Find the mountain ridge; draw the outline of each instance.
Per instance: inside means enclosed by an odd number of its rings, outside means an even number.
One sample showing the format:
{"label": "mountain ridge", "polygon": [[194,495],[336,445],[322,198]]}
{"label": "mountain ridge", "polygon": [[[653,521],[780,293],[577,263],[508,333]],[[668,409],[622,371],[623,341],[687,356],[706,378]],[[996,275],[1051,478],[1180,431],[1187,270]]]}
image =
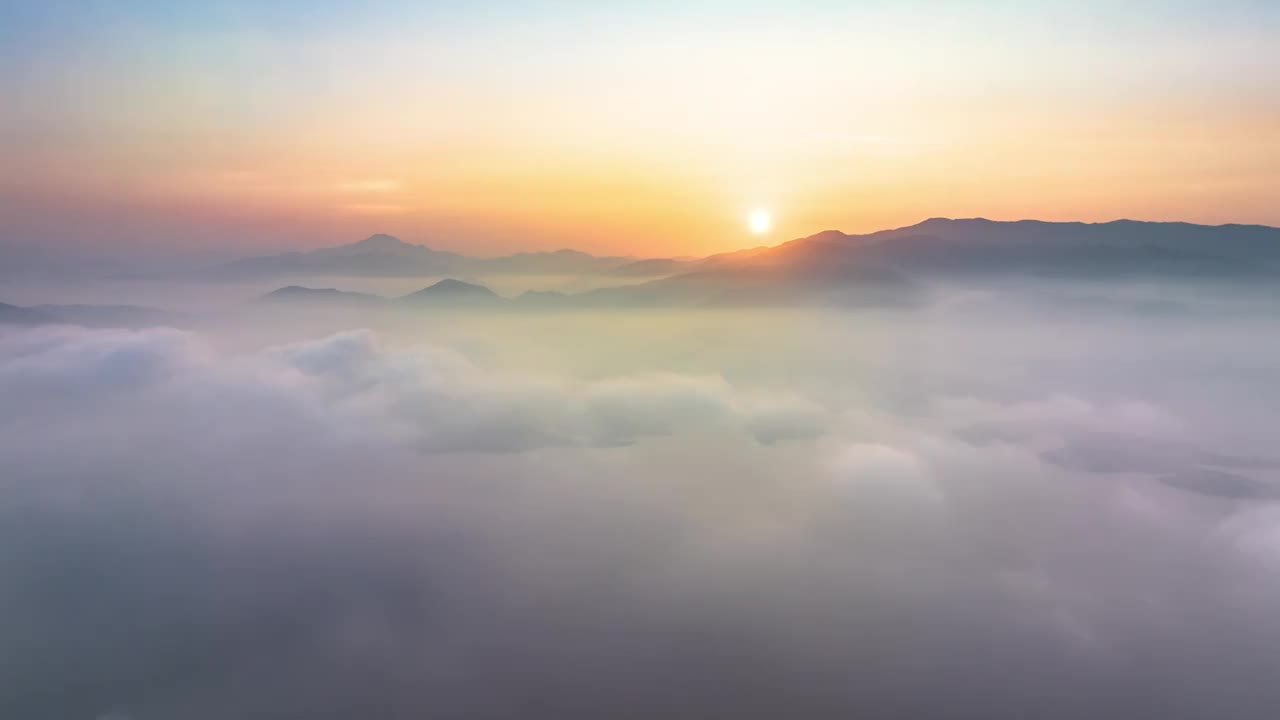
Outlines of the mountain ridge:
{"label": "mountain ridge", "polygon": [[[914,225],[857,235],[830,229],[768,247],[763,246],[691,260],[659,259],[632,262],[614,271],[615,276],[642,278],[654,271],[661,274],[644,282],[597,289],[570,295],[527,293],[509,302],[519,305],[546,307],[659,305],[862,304],[907,304],[919,301],[922,281],[941,277],[1002,274],[1042,276],[1054,275],[1075,279],[1108,279],[1145,277],[1251,280],[1280,276],[1280,228],[1234,224],[1216,226],[1126,220],[1092,223],[931,218]],[[481,288],[450,279],[411,296],[463,296],[492,303],[502,299],[487,290],[459,292],[462,286]]]}
{"label": "mountain ridge", "polygon": [[445,278],[427,287],[412,293],[396,298],[400,301],[415,302],[437,302],[442,301],[472,303],[484,303],[501,300],[499,296],[486,286],[480,284],[467,282],[453,278]]}
{"label": "mountain ridge", "polygon": [[278,276],[340,276],[407,277],[438,275],[500,274],[566,274],[603,273],[635,259],[616,256],[598,256],[568,248],[551,251],[531,251],[490,258],[473,257],[450,251],[434,249],[426,245],[410,243],[388,234],[379,233],[349,244],[270,255],[247,257],[207,268],[197,274],[216,279],[256,278]]}

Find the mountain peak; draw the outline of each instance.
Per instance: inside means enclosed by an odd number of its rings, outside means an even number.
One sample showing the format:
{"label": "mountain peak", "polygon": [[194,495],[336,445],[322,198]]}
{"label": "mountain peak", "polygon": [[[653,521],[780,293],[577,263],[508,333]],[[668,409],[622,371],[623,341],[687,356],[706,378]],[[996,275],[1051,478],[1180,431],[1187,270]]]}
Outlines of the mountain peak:
{"label": "mountain peak", "polygon": [[411,246],[393,235],[379,233],[371,236],[354,244],[354,246],[372,250],[389,249],[396,249]]}
{"label": "mountain peak", "polygon": [[462,300],[483,300],[494,299],[498,297],[493,291],[482,285],[470,283],[451,278],[447,278],[405,297],[408,299],[448,298]]}
{"label": "mountain peak", "polygon": [[492,291],[480,284],[470,283],[452,278],[445,278],[425,289],[441,292],[471,292],[482,291],[486,293],[491,293]]}
{"label": "mountain peak", "polygon": [[355,243],[333,247],[321,248],[305,254],[304,260],[331,262],[360,258],[364,262],[384,263],[391,267],[399,267],[406,259],[423,257],[435,254],[429,247],[404,242],[396,237],[386,234],[376,234]]}
{"label": "mountain peak", "polygon": [[55,322],[57,320],[37,310],[30,308],[0,303],[0,324],[29,325],[35,325]]}
{"label": "mountain peak", "polygon": [[805,241],[832,242],[838,242],[846,239],[847,235],[841,231],[828,229],[801,239]]}
{"label": "mountain peak", "polygon": [[364,293],[345,291],[332,288],[313,288],[295,285],[290,285],[274,290],[260,297],[260,301],[312,301],[316,300],[335,301],[368,301],[379,300],[378,296]]}
{"label": "mountain peak", "polygon": [[919,223],[913,227],[922,228],[957,226],[985,226],[1002,224],[984,217],[964,218],[932,217]]}

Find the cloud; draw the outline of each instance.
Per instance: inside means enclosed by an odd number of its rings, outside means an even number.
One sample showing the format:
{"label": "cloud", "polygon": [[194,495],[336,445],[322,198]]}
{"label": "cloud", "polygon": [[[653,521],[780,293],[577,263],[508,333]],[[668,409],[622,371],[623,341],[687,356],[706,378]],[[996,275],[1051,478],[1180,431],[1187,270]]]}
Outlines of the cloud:
{"label": "cloud", "polygon": [[1170,486],[1206,495],[1238,499],[1251,499],[1277,497],[1277,488],[1238,474],[1206,468],[1189,468],[1160,478],[1160,481]]}
{"label": "cloud", "polygon": [[1196,438],[1184,416],[1153,402],[1062,394],[1043,399],[943,398],[910,408],[838,393],[803,393],[697,372],[625,372],[589,378],[530,372],[498,349],[478,363],[445,342],[422,344],[358,330],[246,352],[228,352],[222,339],[171,331],[114,332],[56,328],[0,334],[0,654],[0,714],[6,717],[253,718],[464,717],[827,717],[960,714],[977,717],[1269,717],[1280,697],[1272,684],[1279,553],[1275,507],[1261,499],[1220,502],[1239,481],[1200,474],[1195,492],[1176,491],[1156,478],[1102,475],[1043,454],[1101,431],[1187,444]]}
{"label": "cloud", "polygon": [[[172,414],[185,417],[208,408],[184,403],[217,402],[225,413],[267,418],[284,412],[323,415],[325,423],[353,435],[381,434],[427,452],[511,452],[558,445],[617,445],[680,432],[739,431],[766,443],[819,436],[823,431],[824,411],[796,397],[743,394],[718,377],[665,374],[633,375],[583,383],[482,369],[451,350],[428,347],[400,350],[383,349],[371,331],[346,332],[318,340],[271,348],[247,357],[218,357],[194,335],[175,331],[99,332],[60,328],[10,336],[0,340],[0,390],[6,397],[64,403],[86,412],[118,413],[137,403],[163,404]],[[270,401],[275,407],[253,407],[253,403]]]}
{"label": "cloud", "polygon": [[371,193],[393,193],[401,191],[403,187],[399,180],[385,178],[374,178],[370,179],[347,180],[338,183],[337,188],[340,192],[360,194]]}
{"label": "cloud", "polygon": [[930,479],[928,469],[922,461],[908,452],[887,445],[856,443],[843,448],[834,460],[833,471],[839,482],[858,491],[861,495],[871,495],[878,503],[892,503],[900,507],[904,506],[937,508],[942,502],[942,497]]}
{"label": "cloud", "polygon": [[406,212],[407,208],[403,205],[394,203],[346,203],[339,206],[339,208],[350,213],[360,215],[385,215],[400,214]]}
{"label": "cloud", "polygon": [[1226,472],[1219,468],[1250,469],[1273,469],[1280,463],[1267,456],[1214,452],[1198,446],[1186,425],[1170,413],[1144,402],[1128,401],[1096,403],[1076,397],[1057,395],[1042,401],[1001,405],[965,399],[942,402],[943,413],[959,438],[978,446],[1004,442],[1033,449],[1042,461],[1068,470],[1098,474],[1140,474],[1155,477],[1167,486],[1208,495],[1261,498],[1274,494],[1271,485],[1242,475]]}

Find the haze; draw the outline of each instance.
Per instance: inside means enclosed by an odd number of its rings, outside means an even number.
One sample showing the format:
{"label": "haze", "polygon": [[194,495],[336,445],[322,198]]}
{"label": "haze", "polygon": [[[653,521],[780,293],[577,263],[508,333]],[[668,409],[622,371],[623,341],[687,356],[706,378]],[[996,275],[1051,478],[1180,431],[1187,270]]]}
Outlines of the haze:
{"label": "haze", "polygon": [[880,3],[172,3],[7,3],[0,10],[0,715],[4,720],[472,720],[978,718],[985,720],[1272,720],[1280,707],[1280,295],[1279,14],[1274,3],[928,2]]}
{"label": "haze", "polygon": [[223,2],[8,3],[0,11],[0,90],[7,99],[0,121],[0,209],[6,217],[3,241],[200,258],[339,244],[377,231],[476,255],[568,247],[604,254],[647,256],[705,255],[758,244],[743,219],[757,205],[774,209],[775,242],[830,228],[859,233],[905,225],[933,216],[1096,221],[1130,219],[1280,224],[1274,200],[1280,164],[1279,9],[1268,1],[1106,2],[484,3]]}

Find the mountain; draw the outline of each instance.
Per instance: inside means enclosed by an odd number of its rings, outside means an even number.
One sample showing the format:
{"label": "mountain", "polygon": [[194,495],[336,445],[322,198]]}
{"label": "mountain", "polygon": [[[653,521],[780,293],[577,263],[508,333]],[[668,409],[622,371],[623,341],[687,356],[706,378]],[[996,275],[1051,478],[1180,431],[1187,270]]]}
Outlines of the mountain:
{"label": "mountain", "polygon": [[435,252],[425,246],[409,244],[393,236],[386,234],[375,234],[363,240],[347,245],[329,248],[324,248],[313,251],[308,255],[318,258],[355,257],[372,254],[396,255],[404,257],[408,257],[425,252]]}
{"label": "mountain", "polygon": [[316,250],[242,259],[211,268],[202,274],[215,279],[238,279],[267,277],[321,275],[346,276],[401,277],[480,274],[579,274],[604,273],[631,260],[623,257],[599,257],[573,250],[525,253],[493,258],[474,258],[451,252],[434,250],[424,245],[410,244],[387,234],[377,234],[355,243]]}
{"label": "mountain", "polygon": [[486,286],[449,278],[407,295],[392,300],[378,295],[346,291],[330,288],[312,288],[300,286],[285,286],[259,297],[258,302],[275,304],[314,307],[344,306],[365,308],[382,306],[391,307],[393,302],[413,306],[486,306],[499,303],[504,300]]}
{"label": "mountain", "polygon": [[[1093,224],[934,218],[912,226],[856,236],[830,230],[776,245],[714,255],[700,260],[655,259],[625,263],[614,268],[612,275],[657,279],[625,286],[603,288],[573,295],[529,292],[510,302],[517,308],[546,308],[658,306],[848,305],[909,305],[920,301],[930,279],[952,276],[1029,275],[1108,280],[1137,277],[1274,281],[1280,273],[1280,229],[1260,226],[1230,225],[1216,226],[1126,221]],[[407,302],[473,306],[494,305],[504,301],[483,286],[455,280],[445,280],[402,299]],[[392,249],[403,244],[389,237],[372,243]],[[561,254],[578,262],[589,262],[576,254]]]}
{"label": "mountain", "polygon": [[1126,220],[1093,224],[934,218],[912,226],[857,236],[829,230],[772,247],[763,247],[711,256],[691,263],[672,264],[644,261],[619,268],[622,273],[674,271],[670,276],[635,285],[597,290],[573,297],[573,302],[611,306],[805,304],[835,305],[908,304],[920,300],[925,279],[958,275],[1054,275],[1080,279],[1111,279],[1140,277],[1248,280],[1273,279],[1280,274],[1280,228],[1242,225],[1205,226],[1182,223],[1151,223]]}
{"label": "mountain", "polygon": [[869,262],[888,264],[910,274],[991,273],[1020,273],[1106,277],[1140,275],[1171,277],[1258,277],[1280,273],[1280,229],[1262,226],[1236,225],[1207,226],[1184,223],[1158,223],[1123,220],[1096,224],[1031,221],[1000,222],[983,219],[956,219],[934,218],[912,226],[862,235],[851,235],[830,231],[779,246],[825,244],[842,247]]}
{"label": "mountain", "polygon": [[503,299],[488,288],[481,285],[469,283],[449,278],[398,299],[402,302],[415,304],[479,306],[493,305],[499,302]]}
{"label": "mountain", "polygon": [[262,296],[258,301],[273,303],[317,303],[351,305],[367,305],[383,302],[385,298],[375,295],[357,292],[343,291],[331,288],[311,288],[299,286],[288,286],[277,289]]}
{"label": "mountain", "polygon": [[181,327],[187,323],[187,318],[167,311],[149,307],[129,305],[94,305],[77,304],[73,305],[35,305],[34,310],[54,318],[56,322],[60,322],[88,327],[140,329],[150,327]]}
{"label": "mountain", "polygon": [[462,263],[464,267],[475,273],[502,274],[590,274],[605,273],[627,263],[631,262],[631,258],[612,256],[601,257],[570,249],[562,249],[548,252],[519,253],[507,256],[494,258],[468,258]]}
{"label": "mountain", "polygon": [[700,261],[692,260],[679,260],[671,258],[656,258],[630,262],[613,269],[609,274],[619,277],[638,277],[651,278],[671,275],[687,271],[697,266]]}
{"label": "mountain", "polygon": [[118,277],[129,277],[137,274],[141,266],[152,265],[162,265],[166,263],[149,263],[137,258],[118,258],[74,254],[66,250],[57,251],[37,244],[0,242],[0,279],[5,281],[20,280],[32,282],[61,281],[79,281]]}
{"label": "mountain", "polygon": [[728,265],[747,260],[754,257],[766,254],[773,249],[773,246],[758,246],[754,247],[711,255],[704,258],[699,262],[704,268],[711,266]]}
{"label": "mountain", "polygon": [[617,267],[609,274],[620,277],[657,278],[698,270],[706,270],[716,266],[729,265],[765,253],[771,249],[769,246],[760,246],[746,249],[711,255],[704,258],[657,258],[632,261]]}
{"label": "mountain", "polygon": [[539,308],[543,309],[562,308],[569,306],[575,296],[556,291],[547,291],[529,290],[515,298],[515,302],[523,308]]}
{"label": "mountain", "polygon": [[389,235],[377,234],[352,244],[303,252],[294,252],[270,256],[246,258],[212,268],[206,273],[219,279],[236,279],[296,275],[394,276],[446,274],[457,268],[464,258],[456,253],[434,250],[426,246],[409,244]]}
{"label": "mountain", "polygon": [[183,324],[184,318],[162,310],[138,306],[118,305],[42,305],[34,307],[22,307],[0,303],[0,324],[33,325],[56,324],[78,325],[86,327],[139,329],[149,327],[177,327]]}
{"label": "mountain", "polygon": [[577,302],[610,306],[680,305],[713,306],[798,305],[898,305],[915,303],[919,298],[920,289],[898,270],[884,263],[867,260],[843,246],[828,242],[822,236],[814,236],[811,241],[795,242],[769,248],[759,248],[709,257],[693,265],[694,270],[636,285],[600,289],[573,297]]}
{"label": "mountain", "polygon": [[0,324],[19,325],[38,325],[58,322],[57,318],[46,314],[35,309],[0,303]]}

